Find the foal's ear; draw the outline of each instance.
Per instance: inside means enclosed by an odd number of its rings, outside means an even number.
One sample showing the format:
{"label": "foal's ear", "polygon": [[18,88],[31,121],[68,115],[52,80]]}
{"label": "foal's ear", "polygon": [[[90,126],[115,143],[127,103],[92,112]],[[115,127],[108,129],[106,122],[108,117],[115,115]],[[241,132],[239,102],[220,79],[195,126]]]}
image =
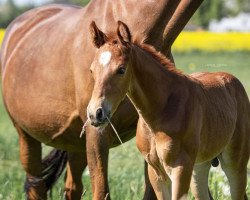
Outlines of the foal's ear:
{"label": "foal's ear", "polygon": [[131,34],[129,29],[127,25],[124,23],[120,21],[118,21],[117,34],[119,39],[122,44],[126,45],[130,43],[131,43]]}
{"label": "foal's ear", "polygon": [[91,37],[93,44],[98,48],[99,48],[103,45],[104,45],[107,40],[107,36],[100,30],[98,28],[96,25],[96,24],[93,20],[90,25],[90,29]]}

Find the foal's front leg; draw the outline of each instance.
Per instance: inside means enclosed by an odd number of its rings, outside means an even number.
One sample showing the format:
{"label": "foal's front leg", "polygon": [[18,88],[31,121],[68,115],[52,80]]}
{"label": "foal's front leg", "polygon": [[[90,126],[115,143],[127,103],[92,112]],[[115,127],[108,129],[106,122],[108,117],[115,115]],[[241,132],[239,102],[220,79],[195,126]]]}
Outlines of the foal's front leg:
{"label": "foal's front leg", "polygon": [[188,155],[181,155],[176,162],[174,167],[172,168],[171,172],[172,188],[172,200],[188,199],[187,198],[188,190],[189,190],[192,173],[193,167],[193,163],[190,159]]}
{"label": "foal's front leg", "polygon": [[148,165],[148,171],[150,182],[154,190],[158,200],[170,200],[171,198],[171,182],[168,176],[166,180],[158,174],[152,166]]}
{"label": "foal's front leg", "polygon": [[163,133],[156,134],[155,143],[156,151],[160,161],[171,180],[172,186],[171,192],[172,194],[172,200],[187,199],[187,196],[190,185],[193,168],[195,160],[195,154],[193,155],[188,154],[181,142],[173,139]]}

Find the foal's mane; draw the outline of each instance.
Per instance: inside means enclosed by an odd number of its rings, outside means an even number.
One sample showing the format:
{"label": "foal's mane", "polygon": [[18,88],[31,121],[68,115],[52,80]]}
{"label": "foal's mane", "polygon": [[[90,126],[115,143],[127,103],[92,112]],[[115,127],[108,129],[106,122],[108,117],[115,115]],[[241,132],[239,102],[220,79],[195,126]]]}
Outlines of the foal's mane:
{"label": "foal's mane", "polygon": [[161,52],[156,50],[152,45],[147,44],[143,42],[134,41],[136,42],[132,43],[141,49],[145,51],[149,54],[163,66],[167,68],[167,70],[178,74],[180,75],[184,75],[183,74],[180,70],[176,69],[175,65],[163,54]]}

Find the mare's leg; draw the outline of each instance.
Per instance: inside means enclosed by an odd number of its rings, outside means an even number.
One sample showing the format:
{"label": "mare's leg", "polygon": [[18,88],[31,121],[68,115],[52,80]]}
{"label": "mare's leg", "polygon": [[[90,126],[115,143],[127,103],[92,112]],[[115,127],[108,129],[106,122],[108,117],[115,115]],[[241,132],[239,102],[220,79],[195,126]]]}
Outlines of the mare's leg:
{"label": "mare's leg", "polygon": [[192,193],[197,200],[208,200],[212,199],[208,186],[208,179],[209,171],[211,167],[211,162],[209,161],[210,162],[205,162],[200,164],[196,164],[194,167],[191,182],[191,189]]}
{"label": "mare's leg", "polygon": [[150,182],[153,188],[158,200],[171,200],[171,182],[169,178],[167,178],[167,181],[163,179],[163,178],[158,175],[157,174],[154,169],[151,165],[148,165],[148,173]]}
{"label": "mare's leg", "polygon": [[19,135],[20,155],[21,162],[23,167],[26,172],[26,177],[27,179],[25,187],[27,198],[29,200],[43,200],[47,199],[47,189],[44,182],[42,178],[42,168],[41,164],[42,154],[41,143],[36,140],[30,136],[20,128],[21,127],[16,126]]}
{"label": "mare's leg", "polygon": [[108,127],[106,127],[104,131],[100,132],[98,132],[96,128],[91,126],[87,126],[86,135],[86,143],[87,153],[88,165],[90,173],[92,188],[93,200],[108,199],[110,199],[107,174],[108,170],[108,164],[109,144],[109,136],[108,131],[112,130]]}
{"label": "mare's leg", "polygon": [[65,185],[65,199],[70,200],[80,200],[83,192],[82,175],[83,172],[87,165],[86,153],[84,152],[68,152],[68,156],[67,169]]}

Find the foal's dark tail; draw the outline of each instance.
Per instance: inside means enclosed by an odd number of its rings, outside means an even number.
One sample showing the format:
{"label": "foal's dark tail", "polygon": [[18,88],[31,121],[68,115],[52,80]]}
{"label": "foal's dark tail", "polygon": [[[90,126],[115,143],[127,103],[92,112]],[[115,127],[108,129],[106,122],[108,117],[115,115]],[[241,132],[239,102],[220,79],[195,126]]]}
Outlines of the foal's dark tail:
{"label": "foal's dark tail", "polygon": [[[58,179],[63,172],[66,166],[67,158],[67,152],[65,151],[60,150],[56,149],[53,149],[42,161],[42,177],[39,179],[42,180],[45,184],[48,192],[51,189]],[[25,184],[25,189],[27,192],[29,188],[34,186],[34,185],[40,180],[35,178],[35,179],[32,180],[26,179]]]}

